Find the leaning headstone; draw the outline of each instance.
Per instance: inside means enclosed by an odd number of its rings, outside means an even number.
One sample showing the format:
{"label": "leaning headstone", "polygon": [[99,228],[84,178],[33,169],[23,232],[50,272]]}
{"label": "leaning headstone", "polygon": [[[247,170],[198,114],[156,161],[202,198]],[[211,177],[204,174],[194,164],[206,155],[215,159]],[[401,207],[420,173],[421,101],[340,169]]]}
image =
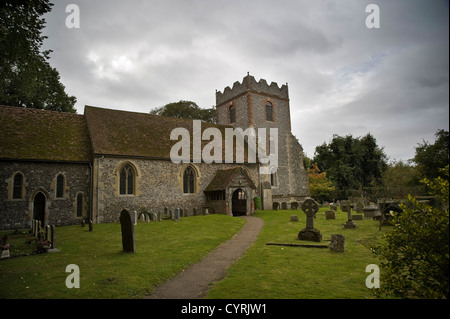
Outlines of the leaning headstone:
{"label": "leaning headstone", "polygon": [[125,209],[121,211],[120,216],[121,229],[122,235],[122,239],[123,251],[126,252],[135,252],[135,246],[134,225],[131,216],[128,210]]}
{"label": "leaning headstone", "polygon": [[335,219],[335,211],[333,210],[329,210],[325,212],[325,215],[327,220],[330,219]]}
{"label": "leaning headstone", "polygon": [[306,227],[301,230],[298,235],[298,239],[301,240],[320,242],[322,241],[322,235],[318,229],[314,228],[314,217],[318,210],[319,210],[319,206],[317,202],[313,199],[307,199],[302,203],[301,208],[307,217],[306,223]]}
{"label": "leaning headstone", "polygon": [[290,217],[290,221],[297,222],[298,222],[298,216],[296,215],[291,215]]}
{"label": "leaning headstone", "polygon": [[345,200],[341,201],[341,207],[342,211],[347,212],[348,216],[348,220],[347,221],[344,225],[344,228],[348,229],[352,229],[356,228],[356,224],[352,221],[351,206],[350,201],[347,200],[343,201]]}
{"label": "leaning headstone", "polygon": [[0,259],[9,258],[10,256],[10,250],[8,249],[4,249],[6,250],[2,250],[2,253]]}
{"label": "leaning headstone", "polygon": [[331,235],[330,246],[329,244],[330,251],[335,252],[344,252],[345,242],[345,236],[344,236],[340,234],[333,234]]}

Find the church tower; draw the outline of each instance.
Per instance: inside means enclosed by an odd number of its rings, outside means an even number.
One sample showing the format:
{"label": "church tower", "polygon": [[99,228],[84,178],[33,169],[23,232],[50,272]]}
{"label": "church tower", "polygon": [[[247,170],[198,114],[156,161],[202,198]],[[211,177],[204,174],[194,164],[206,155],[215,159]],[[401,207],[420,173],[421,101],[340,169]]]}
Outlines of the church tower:
{"label": "church tower", "polygon": [[[257,128],[266,128],[267,134],[267,146],[271,143],[277,143],[278,151],[278,167],[275,173],[265,176],[261,176],[262,183],[261,188],[263,197],[264,209],[272,209],[272,205],[267,201],[269,193],[271,193],[271,201],[284,202],[300,201],[309,196],[309,183],[308,176],[303,164],[303,149],[291,131],[291,121],[288,88],[287,84],[280,87],[274,81],[270,85],[262,78],[258,83],[253,76],[247,74],[241,83],[236,81],[231,88],[227,87],[221,92],[216,90],[216,111],[218,124],[230,125],[244,129],[252,126],[257,132]],[[269,128],[278,128],[278,141],[269,140]],[[271,192],[265,192],[269,188]]]}

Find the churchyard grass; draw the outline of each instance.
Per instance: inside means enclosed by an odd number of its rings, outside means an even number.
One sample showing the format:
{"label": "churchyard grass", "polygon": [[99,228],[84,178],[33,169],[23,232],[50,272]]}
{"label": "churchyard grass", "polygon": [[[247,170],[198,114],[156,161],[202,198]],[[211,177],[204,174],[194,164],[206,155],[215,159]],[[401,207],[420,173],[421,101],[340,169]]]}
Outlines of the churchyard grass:
{"label": "churchyard grass", "polygon": [[[136,253],[122,253],[121,225],[117,223],[94,225],[94,230],[90,232],[88,226],[65,226],[56,228],[56,236],[58,252],[18,257],[0,261],[0,298],[140,298],[150,294],[154,287],[177,275],[191,264],[196,263],[221,243],[229,239],[240,230],[245,222],[244,220],[223,215],[184,217],[179,221],[164,220],[160,222],[145,223],[140,222],[135,227]],[[75,264],[80,268],[80,288],[66,288],[66,279],[72,272],[66,272],[66,265]],[[14,242],[14,235],[9,235],[11,243],[11,255],[18,254],[17,249],[22,252],[31,247],[23,242],[30,236],[21,234]]]}
{"label": "churchyard grass", "polygon": [[[0,261],[0,298],[141,298],[151,293],[154,287],[175,276],[191,264],[197,262],[222,242],[226,241],[239,231],[245,222],[243,219],[220,215],[185,217],[178,222],[168,220],[155,223],[140,223],[135,227],[136,253],[122,253],[121,230],[119,223],[94,225],[94,231],[90,233],[87,226],[65,226],[56,228],[57,247],[61,252],[18,257]],[[341,253],[330,252],[329,248],[315,248],[276,246],[269,246],[265,243],[318,243],[297,241],[298,232],[306,225],[306,215],[300,210],[258,211],[255,216],[262,218],[265,224],[257,239],[244,256],[229,268],[225,279],[215,284],[209,292],[207,298],[257,299],[352,298],[374,298],[372,292],[364,284],[368,275],[365,271],[367,264],[377,264],[377,260],[363,244],[370,240],[380,240],[389,227],[378,230],[379,224],[370,218],[355,221],[357,229],[342,229],[348,215],[338,210],[335,220],[325,220],[326,207],[321,207],[313,224],[322,234],[323,241],[319,244],[327,244],[332,234],[342,234],[346,237],[345,252]],[[77,264],[80,270],[80,288],[67,288],[65,282],[70,273],[65,272],[67,264]],[[23,250],[27,248],[23,237],[16,243],[12,243],[11,252],[13,256],[15,247]],[[299,222],[290,222],[290,215],[298,215]]]}
{"label": "churchyard grass", "polygon": [[[373,255],[363,244],[369,241],[382,239],[384,233],[392,227],[384,227],[379,231],[379,222],[373,221],[371,217],[355,221],[357,229],[343,229],[343,225],[347,220],[347,213],[338,210],[335,220],[325,218],[325,212],[329,208],[321,207],[314,221],[314,227],[320,230],[323,239],[320,244],[327,244],[332,234],[341,234],[345,236],[345,249],[344,253],[332,252],[326,248],[314,248],[279,246],[266,245],[266,243],[286,243],[297,244],[302,243],[319,244],[315,242],[306,242],[297,240],[298,233],[306,225],[306,216],[301,210],[267,211],[259,211],[254,215],[263,219],[265,224],[259,236],[253,246],[249,248],[246,255],[229,268],[225,279],[215,284],[209,292],[206,298],[271,299],[343,299],[352,298],[357,299],[374,298],[374,294],[366,287],[365,280],[370,273],[365,272],[367,264],[377,264],[378,260]],[[290,215],[298,215],[299,222],[290,222]]]}

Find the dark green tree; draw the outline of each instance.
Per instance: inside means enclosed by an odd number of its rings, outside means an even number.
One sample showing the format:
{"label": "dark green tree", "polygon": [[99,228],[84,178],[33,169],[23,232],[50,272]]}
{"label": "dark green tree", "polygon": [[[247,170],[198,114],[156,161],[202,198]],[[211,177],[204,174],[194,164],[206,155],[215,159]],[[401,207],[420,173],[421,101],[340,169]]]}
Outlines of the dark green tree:
{"label": "dark green tree", "polygon": [[180,101],[167,104],[164,106],[151,110],[150,114],[179,118],[198,120],[211,123],[216,123],[216,111],[214,107],[207,109],[203,109],[198,106],[195,102],[182,100]]}
{"label": "dark green tree", "polygon": [[46,37],[41,34],[45,26],[45,20],[42,16],[51,11],[52,4],[47,0],[25,0],[19,1],[7,0],[0,3],[0,104],[21,107],[34,108],[68,112],[75,112],[74,106],[76,102],[76,98],[65,93],[65,87],[60,81],[59,72],[49,64],[51,50],[40,50]]}
{"label": "dark green tree", "polygon": [[314,160],[312,161],[318,163],[320,171],[326,171],[329,179],[333,182],[337,189],[343,191],[356,190],[360,190],[381,185],[383,180],[383,173],[387,166],[387,161],[383,149],[378,146],[375,138],[370,133],[361,138],[353,138],[352,134],[344,137],[334,135],[330,143],[316,147]]}
{"label": "dark green tree", "polygon": [[436,139],[434,144],[431,144],[425,141],[421,144],[416,147],[416,152],[415,156],[412,160],[416,165],[422,176],[431,179],[435,178],[439,176],[443,177],[440,169],[444,167],[449,164],[449,132],[442,129],[439,129],[435,134]]}

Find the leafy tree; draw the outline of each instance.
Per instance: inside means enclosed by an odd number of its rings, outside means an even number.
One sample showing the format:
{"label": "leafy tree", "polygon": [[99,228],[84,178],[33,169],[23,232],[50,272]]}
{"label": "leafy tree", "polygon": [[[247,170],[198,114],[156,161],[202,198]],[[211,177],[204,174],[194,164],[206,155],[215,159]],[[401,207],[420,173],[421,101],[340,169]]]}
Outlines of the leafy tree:
{"label": "leafy tree", "polygon": [[309,182],[310,192],[311,196],[317,200],[323,201],[329,199],[331,192],[335,189],[330,180],[326,176],[326,172],[321,172],[316,162],[308,170]]}
{"label": "leafy tree", "polygon": [[195,102],[180,100],[182,101],[167,104],[164,106],[151,110],[149,114],[152,114],[171,117],[178,118],[193,119],[211,123],[216,123],[216,111],[214,107],[207,109],[203,109],[198,106]]}
{"label": "leafy tree", "polygon": [[416,167],[402,161],[395,161],[388,164],[386,169],[383,173],[383,183],[385,194],[383,197],[402,198],[406,198],[408,194],[419,195],[423,193],[423,187],[420,186],[420,173]]}
{"label": "leafy tree", "polygon": [[434,206],[418,201],[412,196],[408,196],[408,202],[402,206],[402,212],[394,215],[392,219],[393,230],[385,235],[385,241],[381,244],[369,246],[380,259],[380,272],[381,276],[380,287],[377,293],[381,295],[391,295],[404,298],[448,298],[449,294],[449,168],[448,164],[442,171],[445,178],[438,177],[431,181],[425,178],[423,182],[431,189],[431,194],[438,198],[438,204]]}
{"label": "leafy tree", "polygon": [[75,112],[74,106],[76,102],[76,98],[65,93],[65,87],[60,81],[60,77],[58,71],[50,66],[49,61],[51,50],[41,51],[41,47],[46,37],[41,34],[45,26],[45,20],[42,16],[51,11],[52,4],[47,0],[25,0],[19,1],[7,0],[0,3],[0,75],[0,104],[14,106],[70,112]]}
{"label": "leafy tree", "polygon": [[417,167],[423,176],[432,179],[437,177],[442,176],[439,169],[445,167],[449,162],[449,132],[442,129],[439,129],[435,134],[436,139],[434,144],[431,144],[425,141],[421,144],[416,147],[416,152],[415,157],[411,160],[418,165]]}
{"label": "leafy tree", "polygon": [[343,137],[334,135],[330,143],[316,147],[315,154],[313,161],[317,163],[321,171],[326,171],[330,180],[332,180],[337,189],[342,190],[361,190],[364,188],[377,186],[382,184],[382,175],[387,166],[386,157],[382,148],[379,148],[374,137],[370,133],[361,138],[354,138],[350,135]]}

